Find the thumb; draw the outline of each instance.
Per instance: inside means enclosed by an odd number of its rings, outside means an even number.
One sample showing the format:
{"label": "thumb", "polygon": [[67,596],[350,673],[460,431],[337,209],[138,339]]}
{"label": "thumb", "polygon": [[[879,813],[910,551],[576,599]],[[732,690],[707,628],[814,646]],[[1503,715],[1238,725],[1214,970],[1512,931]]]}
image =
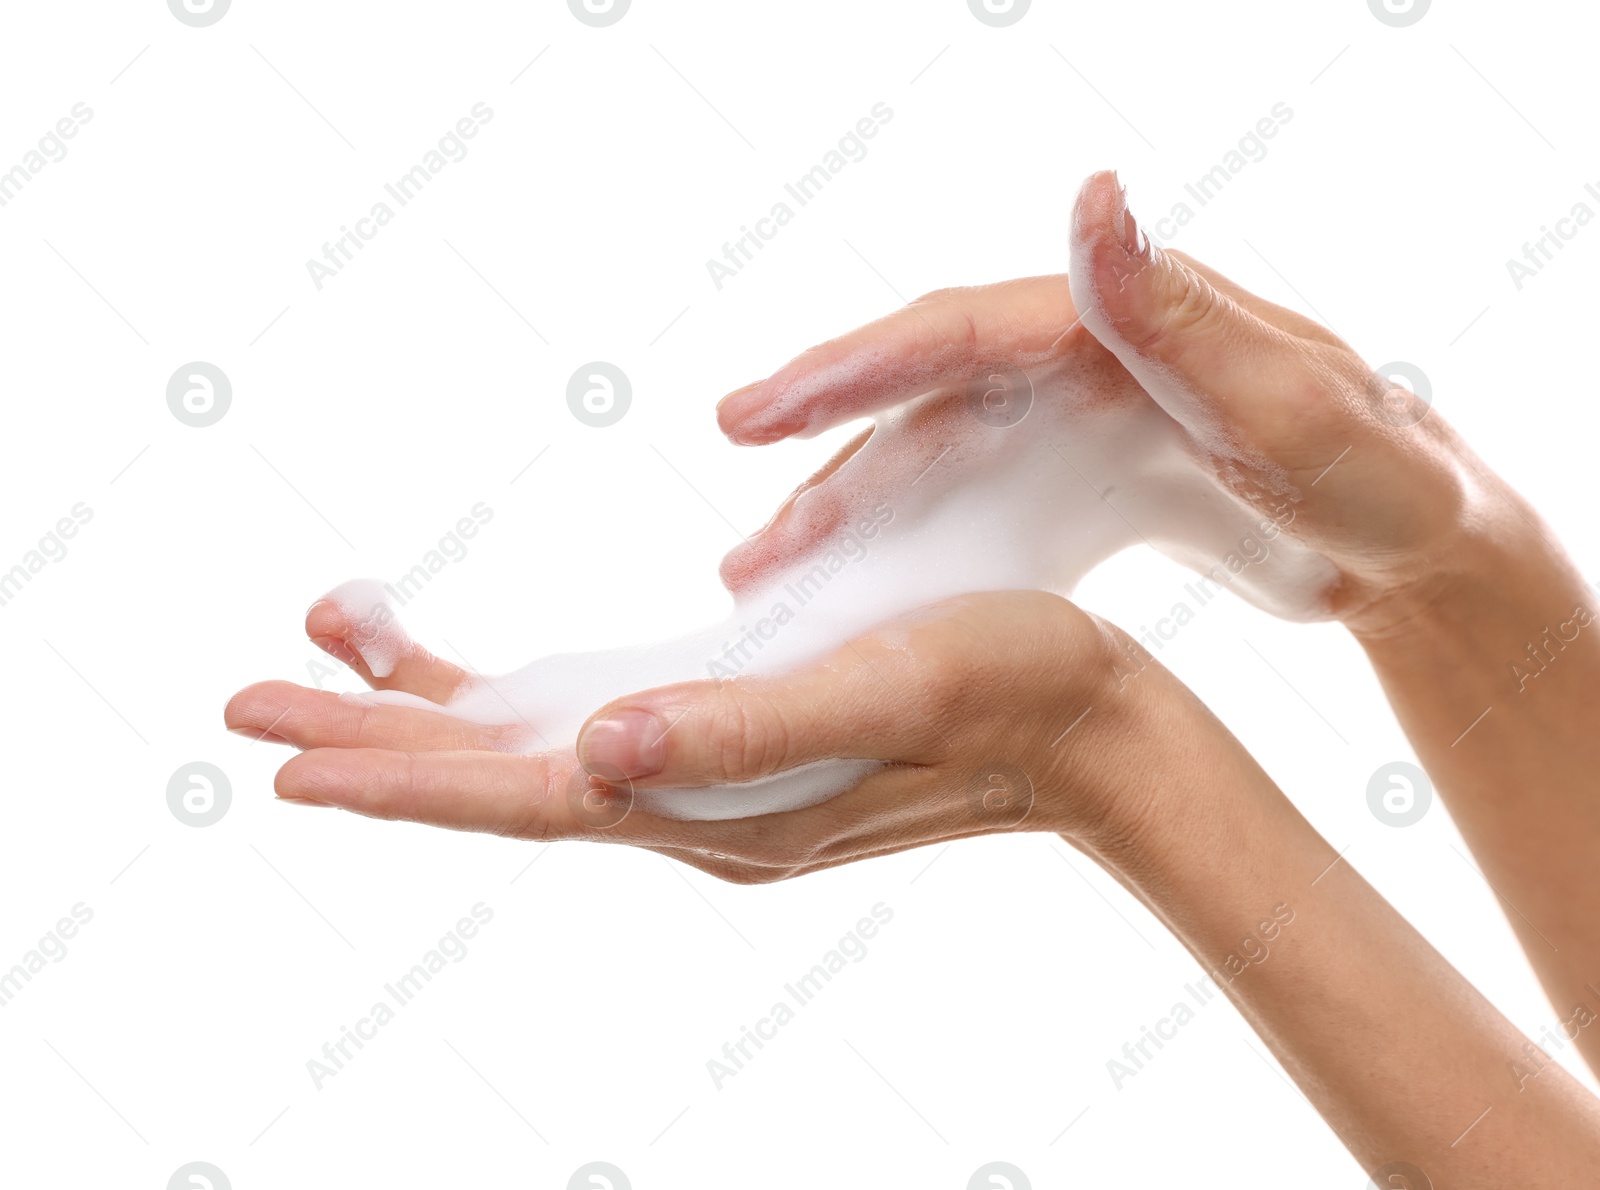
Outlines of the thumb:
{"label": "thumb", "polygon": [[883,695],[882,661],[875,668],[851,649],[822,666],[781,677],[689,682],[626,696],[602,707],[584,724],[575,747],[579,760],[589,772],[607,777],[620,773],[642,786],[691,787],[748,782],[815,761],[838,758],[913,762],[930,758],[938,737],[917,707]]}
{"label": "thumb", "polygon": [[1306,390],[1312,377],[1301,340],[1260,317],[1210,277],[1186,261],[1152,244],[1128,207],[1125,190],[1111,171],[1091,175],[1083,184],[1073,209],[1069,290],[1086,328],[1110,351],[1164,409],[1194,432],[1231,427],[1250,433],[1282,422],[1287,401]]}

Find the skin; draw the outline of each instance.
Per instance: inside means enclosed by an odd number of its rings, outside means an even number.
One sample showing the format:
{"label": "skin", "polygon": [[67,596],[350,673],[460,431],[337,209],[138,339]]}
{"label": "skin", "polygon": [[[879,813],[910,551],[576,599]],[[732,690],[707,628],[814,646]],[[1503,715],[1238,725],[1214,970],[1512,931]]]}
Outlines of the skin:
{"label": "skin", "polygon": [[[580,742],[580,753],[598,770],[620,761],[641,775],[613,786],[613,809],[626,809],[629,788],[747,780],[832,755],[883,760],[886,766],[842,796],[804,811],[729,822],[677,823],[633,811],[600,826],[570,794],[571,759],[509,753],[500,732],[409,707],[359,704],[332,694],[272,682],[241,692],[228,707],[229,724],[306,748],[278,773],[278,794],[373,815],[534,839],[578,838],[643,845],[737,883],[764,883],[947,839],[1013,830],[1052,831],[1105,867],[1164,921],[1246,1016],[1367,1171],[1406,1161],[1441,1187],[1576,1186],[1600,1177],[1600,1106],[1555,1063],[1518,1085],[1509,1070],[1531,1044],[1459,975],[1312,828],[1233,737],[1192,694],[1119,629],[1043,592],[997,592],[946,602],[887,625],[799,674],[664,686],[605,709]],[[418,654],[385,683],[459,681]],[[1218,864],[1217,855],[1250,856],[1250,862]],[[598,723],[620,720],[624,729],[596,732]]]}
{"label": "skin", "polygon": [[[1529,1064],[1529,1044],[1336,854],[1202,705],[1122,632],[1051,595],[1006,591],[946,603],[883,627],[798,675],[683,684],[630,696],[596,712],[577,745],[590,779],[571,755],[522,756],[509,734],[410,707],[366,705],[286,683],[264,683],[237,694],[225,713],[230,728],[304,749],[278,773],[280,798],[517,837],[600,839],[648,847],[735,882],[758,883],[966,835],[1018,829],[1052,831],[1100,862],[1163,919],[1246,1015],[1366,1170],[1406,1160],[1441,1187],[1574,1186],[1600,1175],[1600,1109],[1555,1063],[1518,1081],[1511,1063]],[[1097,174],[1080,194],[1073,221],[1076,308],[1065,277],[930,294],[902,312],[812,351],[721,404],[723,430],[749,445],[820,431],[1002,361],[1098,350],[1185,426],[1241,501],[1293,500],[1293,532],[1337,571],[1321,609],[1357,634],[1490,880],[1527,915],[1531,953],[1558,1005],[1600,974],[1600,917],[1580,895],[1600,834],[1585,774],[1594,772],[1595,631],[1579,632],[1520,690],[1506,665],[1547,621],[1565,623],[1587,592],[1531,513],[1431,413],[1423,418],[1328,331],[1244,292],[1195,262],[1144,243],[1112,177]],[[744,781],[823,757],[878,758],[886,766],[837,799],[797,812],[729,822],[676,823],[629,810],[629,788]],[[372,677],[332,604],[309,612],[307,633],[376,686],[445,701],[469,676],[412,644],[387,678]],[[742,577],[805,546],[831,503],[854,499],[836,460],[783,509],[730,571]],[[1469,734],[1475,751],[1450,742],[1491,701],[1497,709]],[[1217,853],[1251,857],[1219,872]]]}
{"label": "skin", "polygon": [[[921,357],[940,353],[929,334],[965,326],[967,354],[986,363],[1031,357],[1051,326],[1086,328],[1211,457],[1218,475],[1248,501],[1268,490],[1295,510],[1284,532],[1319,552],[1337,571],[1322,614],[1347,626],[1369,656],[1414,747],[1506,910],[1563,1021],[1581,1006],[1600,1015],[1600,899],[1590,889],[1600,842],[1600,630],[1596,597],[1533,508],[1481,461],[1437,412],[1378,377],[1352,348],[1320,325],[1261,299],[1184,254],[1160,250],[1142,235],[1112,174],[1098,174],[1086,181],[1072,215],[1073,302],[1061,277],[933,293],[890,317],[806,353],[767,380],[725,397],[718,414],[725,432],[737,442],[762,443],[814,432],[904,399],[927,381]],[[815,383],[849,359],[873,361],[871,389]],[[1600,1072],[1600,1030],[1584,1029],[1574,1043]],[[848,502],[851,493],[829,484],[812,495],[816,502]],[[903,375],[881,364],[884,353],[906,362]]]}

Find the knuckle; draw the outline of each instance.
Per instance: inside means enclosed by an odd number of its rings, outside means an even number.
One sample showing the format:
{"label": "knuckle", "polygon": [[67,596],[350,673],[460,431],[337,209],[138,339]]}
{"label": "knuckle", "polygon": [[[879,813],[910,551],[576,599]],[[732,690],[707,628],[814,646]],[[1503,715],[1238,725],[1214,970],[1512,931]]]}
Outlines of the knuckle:
{"label": "knuckle", "polygon": [[1292,340],[1287,347],[1276,355],[1277,366],[1273,368],[1274,387],[1286,416],[1312,419],[1304,425],[1307,436],[1337,427],[1349,427],[1351,417],[1369,419],[1382,404],[1386,387],[1381,384],[1381,378],[1351,349]]}
{"label": "knuckle", "polygon": [[365,742],[374,739],[373,707],[363,703],[356,703],[353,708],[354,714],[342,721],[344,731],[339,731],[337,718],[333,733],[345,746],[360,746]]}
{"label": "knuckle", "polygon": [[554,767],[538,756],[520,758],[524,767],[523,778],[517,785],[526,790],[526,797],[514,803],[503,818],[492,828],[491,833],[501,837],[547,842],[555,836],[554,822],[548,807],[562,794],[563,784]]}
{"label": "knuckle", "polygon": [[528,727],[516,722],[516,724],[490,725],[481,728],[483,739],[491,751],[517,754],[528,744],[534,732]]}
{"label": "knuckle", "polygon": [[378,817],[388,819],[414,820],[419,809],[414,791],[418,788],[417,758],[415,754],[402,752],[390,760],[379,765],[380,779],[374,782],[370,810]]}
{"label": "knuckle", "polygon": [[914,311],[938,309],[942,314],[941,327],[937,333],[944,344],[970,348],[978,345],[980,337],[977,324],[971,313],[967,299],[968,290],[957,287],[947,287],[926,292],[909,304],[908,308]]}
{"label": "knuckle", "polygon": [[709,764],[715,777],[725,782],[741,782],[771,775],[783,767],[790,748],[789,730],[782,714],[765,698],[756,691],[732,689],[719,705],[711,736],[715,743]]}
{"label": "knuckle", "polygon": [[1216,318],[1225,299],[1205,278],[1187,268],[1179,267],[1170,271],[1159,315],[1142,331],[1128,336],[1136,350],[1149,351],[1171,342],[1180,341],[1204,329]]}

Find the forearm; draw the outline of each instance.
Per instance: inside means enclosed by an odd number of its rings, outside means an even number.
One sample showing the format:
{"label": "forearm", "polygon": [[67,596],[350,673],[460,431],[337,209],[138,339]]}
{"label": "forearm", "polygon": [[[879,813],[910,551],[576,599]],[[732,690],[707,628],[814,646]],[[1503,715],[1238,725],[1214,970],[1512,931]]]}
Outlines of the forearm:
{"label": "forearm", "polygon": [[[1457,573],[1399,630],[1363,642],[1404,728],[1521,939],[1563,1021],[1600,1013],[1600,796],[1600,610],[1593,592],[1543,530],[1518,516],[1518,533],[1468,552]],[[1582,1029],[1574,1040],[1593,1068],[1600,1069],[1600,1030]]]}
{"label": "forearm", "polygon": [[1586,1185],[1600,1176],[1600,1109],[1557,1064],[1542,1062],[1521,1035],[1317,835],[1236,742],[1198,706],[1164,712],[1156,734],[1208,741],[1187,751],[1184,767],[1142,775],[1164,785],[1140,820],[1084,846],[1162,918],[1245,1015],[1366,1170],[1403,1160],[1423,1169],[1436,1185],[1455,1188]]}

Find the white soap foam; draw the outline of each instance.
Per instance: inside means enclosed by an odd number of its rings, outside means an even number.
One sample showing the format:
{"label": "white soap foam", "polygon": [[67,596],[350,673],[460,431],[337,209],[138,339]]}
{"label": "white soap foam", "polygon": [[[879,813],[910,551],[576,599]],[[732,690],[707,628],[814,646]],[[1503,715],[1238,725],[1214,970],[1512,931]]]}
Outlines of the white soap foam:
{"label": "white soap foam", "polygon": [[340,608],[353,629],[347,642],[363,659],[374,676],[382,678],[392,674],[398,660],[410,646],[410,641],[393,610],[383,586],[374,580],[352,580],[336,588],[323,597]]}
{"label": "white soap foam", "polygon": [[[511,674],[472,681],[444,706],[395,691],[365,696],[383,702],[422,706],[476,723],[529,726],[527,750],[571,753],[580,726],[599,706],[624,695],[680,681],[784,672],[819,660],[873,626],[947,597],[992,590],[1037,589],[1066,594],[1097,563],[1128,546],[1145,543],[1204,573],[1244,553],[1248,566],[1217,572],[1221,583],[1275,614],[1302,619],[1320,616],[1335,573],[1325,560],[1285,535],[1262,532],[1269,514],[1229,493],[1204,450],[1103,353],[1082,352],[1027,369],[1035,397],[1028,415],[1012,426],[992,426],[973,415],[964,392],[927,392],[878,416],[872,437],[817,489],[800,497],[791,513],[801,519],[827,500],[842,504],[849,515],[786,565],[757,568],[758,580],[736,591],[732,615],[700,632],[646,647],[547,656]],[[692,791],[638,790],[635,804],[651,813],[686,820],[728,819],[795,809],[834,797],[880,766],[868,760],[824,761],[753,783]],[[347,584],[329,595],[365,630],[366,644],[351,640],[377,673],[409,645],[379,584]]]}

